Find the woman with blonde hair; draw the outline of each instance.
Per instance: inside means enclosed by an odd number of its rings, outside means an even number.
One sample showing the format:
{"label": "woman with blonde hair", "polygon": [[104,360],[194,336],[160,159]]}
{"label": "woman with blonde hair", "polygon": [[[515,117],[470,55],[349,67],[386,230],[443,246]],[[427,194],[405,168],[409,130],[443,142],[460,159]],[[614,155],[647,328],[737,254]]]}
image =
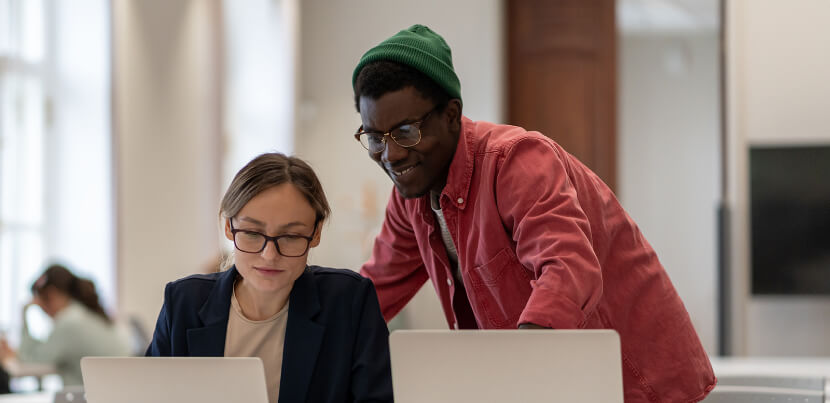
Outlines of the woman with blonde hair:
{"label": "woman with blonde hair", "polygon": [[269,152],[252,160],[236,174],[221,202],[220,214],[226,238],[234,242],[233,267],[217,273],[193,275],[168,284],[152,342],[147,351],[147,356],[248,356],[261,358],[264,365],[270,402],[392,402],[388,333],[372,283],[353,271],[307,265],[308,251],[320,244],[323,224],[331,212],[320,182],[310,166],[298,158]]}

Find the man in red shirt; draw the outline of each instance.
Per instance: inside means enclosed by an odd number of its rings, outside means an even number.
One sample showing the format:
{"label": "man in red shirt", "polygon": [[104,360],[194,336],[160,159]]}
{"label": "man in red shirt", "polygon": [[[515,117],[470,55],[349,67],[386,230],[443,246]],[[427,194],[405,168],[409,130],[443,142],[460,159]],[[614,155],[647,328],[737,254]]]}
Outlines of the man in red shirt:
{"label": "man in red shirt", "polygon": [[607,186],[595,174],[548,137],[519,127],[474,121],[462,116],[461,86],[452,66],[451,52],[445,40],[425,26],[415,25],[394,35],[365,53],[353,73],[354,98],[363,123],[355,136],[394,183],[381,232],[376,239],[370,260],[360,270],[374,282],[385,318],[389,320],[401,310],[428,278],[432,281],[451,329],[557,328],[562,329],[614,328],[621,337],[625,402],[694,402],[702,400],[716,383],[711,365],[679,296],[653,250]]}

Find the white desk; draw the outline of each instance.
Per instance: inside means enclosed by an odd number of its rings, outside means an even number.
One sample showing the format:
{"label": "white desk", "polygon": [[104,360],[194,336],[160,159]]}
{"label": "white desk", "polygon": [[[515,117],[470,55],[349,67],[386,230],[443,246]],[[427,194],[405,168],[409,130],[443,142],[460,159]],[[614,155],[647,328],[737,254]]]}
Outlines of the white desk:
{"label": "white desk", "polygon": [[37,393],[13,394],[0,395],[0,403],[52,403],[54,399],[54,392],[35,392]]}
{"label": "white desk", "polygon": [[818,357],[814,358],[806,357],[732,357],[728,358],[718,357],[711,359],[715,375],[723,377],[732,376],[768,376],[791,377],[809,377],[824,378],[825,396],[830,398],[830,361],[830,357]]}
{"label": "white desk", "polygon": [[37,379],[38,390],[43,390],[43,377],[49,375],[56,374],[56,369],[54,365],[48,364],[26,363],[22,363],[15,359],[11,359],[2,362],[3,369],[8,373],[11,378],[16,378],[32,376]]}
{"label": "white desk", "polygon": [[[824,376],[830,378],[830,357],[822,358],[797,358],[775,357],[711,357],[711,361],[716,375],[744,375],[748,374],[757,375]],[[52,403],[54,396],[54,392],[36,392],[38,393],[22,394],[0,395],[0,403]],[[41,366],[24,366],[15,368],[18,370],[17,374],[26,374],[13,376],[42,376],[55,372],[53,367],[51,372],[46,372],[49,368]]]}
{"label": "white desk", "polygon": [[791,376],[822,376],[830,378],[830,357],[812,358],[805,357],[801,358],[789,357],[712,357],[710,359],[716,376],[721,375],[768,375]]}
{"label": "white desk", "polygon": [[56,370],[54,366],[50,364],[27,363],[23,363],[16,360],[8,360],[3,362],[3,367],[8,374],[12,377],[23,377],[27,376],[42,377],[48,375],[55,374]]}

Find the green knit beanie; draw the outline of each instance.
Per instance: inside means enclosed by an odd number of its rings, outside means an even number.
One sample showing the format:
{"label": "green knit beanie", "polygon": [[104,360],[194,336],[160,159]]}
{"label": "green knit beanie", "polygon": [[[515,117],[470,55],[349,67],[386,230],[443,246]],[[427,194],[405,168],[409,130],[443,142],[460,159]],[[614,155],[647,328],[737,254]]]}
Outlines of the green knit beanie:
{"label": "green knit beanie", "polygon": [[421,72],[433,80],[446,91],[451,98],[461,99],[460,82],[453,69],[451,50],[443,38],[426,26],[416,24],[387,39],[368,51],[363,55],[353,73],[352,83],[354,87],[360,72],[365,65],[374,61],[385,60],[396,62],[409,66]]}

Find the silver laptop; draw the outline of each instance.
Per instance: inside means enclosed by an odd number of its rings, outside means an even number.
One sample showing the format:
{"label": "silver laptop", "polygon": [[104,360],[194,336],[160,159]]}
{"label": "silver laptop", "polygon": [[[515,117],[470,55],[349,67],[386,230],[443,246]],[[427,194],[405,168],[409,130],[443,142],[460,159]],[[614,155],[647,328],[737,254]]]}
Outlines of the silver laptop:
{"label": "silver laptop", "polygon": [[208,358],[204,357],[86,357],[81,360],[81,365],[86,401],[90,403],[145,403],[149,402],[162,403],[185,402],[218,403],[237,402],[268,403],[263,363],[259,358],[225,357]]}
{"label": "silver laptop", "polygon": [[390,341],[394,396],[396,403],[421,402],[439,403],[444,402],[514,402],[623,403],[621,352],[619,336],[614,330],[480,330],[462,331],[401,330],[391,333]]}

